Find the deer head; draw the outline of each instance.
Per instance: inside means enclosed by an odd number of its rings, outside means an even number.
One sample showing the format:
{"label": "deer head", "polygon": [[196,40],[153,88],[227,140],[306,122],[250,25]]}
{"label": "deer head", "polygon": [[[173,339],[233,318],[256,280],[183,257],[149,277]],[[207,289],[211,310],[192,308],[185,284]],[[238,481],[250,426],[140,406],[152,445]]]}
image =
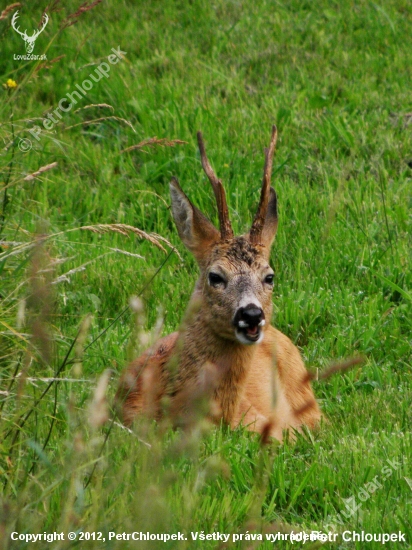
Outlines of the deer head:
{"label": "deer head", "polygon": [[19,29],[20,28],[15,26],[18,18],[18,11],[16,11],[12,19],[11,24],[13,28],[17,33],[21,35],[25,43],[25,46],[27,53],[32,53],[34,48],[35,42],[40,33],[44,30],[48,22],[49,18],[47,14],[44,14],[42,19],[43,23],[41,28],[38,30],[33,32],[32,36],[27,36],[27,30],[25,30],[23,34]]}
{"label": "deer head", "polygon": [[277,230],[277,200],[275,191],[270,185],[273,158],[277,137],[277,130],[274,125],[269,148],[265,150],[265,165],[259,205],[250,231],[246,234],[238,237],[234,236],[229,218],[225,192],[221,182],[216,176],[207,158],[201,132],[197,134],[202,166],[212,186],[217,203],[220,231],[194,206],[182,190],[176,178],[172,179],[170,186],[173,216],[181,239],[185,245],[194,255],[200,268],[200,276],[195,289],[195,296],[200,302],[200,315],[210,331],[217,337],[243,344],[252,344],[260,342],[264,338],[265,324],[270,322],[272,311],[272,295],[274,280],[274,273],[268,262],[270,253],[270,248]]}

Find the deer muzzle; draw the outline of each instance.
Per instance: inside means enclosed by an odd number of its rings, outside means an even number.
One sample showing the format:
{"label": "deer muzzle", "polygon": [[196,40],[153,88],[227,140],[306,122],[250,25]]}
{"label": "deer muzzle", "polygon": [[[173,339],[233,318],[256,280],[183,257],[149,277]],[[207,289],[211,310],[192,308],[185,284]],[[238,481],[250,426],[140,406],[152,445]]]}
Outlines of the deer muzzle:
{"label": "deer muzzle", "polygon": [[256,343],[261,341],[263,337],[262,328],[265,324],[265,317],[263,309],[253,304],[249,304],[244,307],[238,308],[234,318],[234,325],[236,329],[236,337],[241,343],[248,344]]}

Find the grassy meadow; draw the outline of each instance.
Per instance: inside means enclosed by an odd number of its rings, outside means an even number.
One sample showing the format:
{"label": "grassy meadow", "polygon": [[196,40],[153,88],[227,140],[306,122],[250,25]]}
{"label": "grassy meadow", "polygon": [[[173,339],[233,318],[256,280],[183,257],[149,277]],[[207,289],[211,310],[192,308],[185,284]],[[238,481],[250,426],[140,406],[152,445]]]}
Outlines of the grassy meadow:
{"label": "grassy meadow", "polygon": [[[387,544],[393,548],[412,548],[411,338],[412,126],[412,8],[409,0],[365,1],[185,0],[76,2],[23,1],[0,16],[0,137],[0,549],[41,548],[123,549],[130,548],[307,548],[383,548],[382,543],[345,541],[341,532],[404,533],[407,542]],[[258,202],[264,158],[273,122],[278,125],[279,137],[272,179],[278,195],[280,223],[271,259],[276,274],[273,324],[296,342],[309,369],[321,371],[336,362],[361,354],[364,364],[313,385],[326,419],[318,433],[305,432],[292,444],[262,446],[256,434],[198,423],[190,433],[171,430],[168,423],[138,422],[131,432],[123,429],[109,409],[123,366],[158,336],[178,329],[196,278],[196,263],[180,242],[169,209],[168,182],[175,175],[193,202],[217,223],[213,194],[200,165],[195,131],[203,131],[209,158],[225,186],[234,230],[240,234],[249,228]],[[33,54],[47,54],[47,61],[14,60],[26,52],[22,38],[11,27],[11,18],[18,8],[20,30],[36,28],[45,9],[50,20],[36,41]],[[293,532],[338,532],[337,541],[271,542],[266,535]],[[184,533],[186,540],[164,542],[109,540],[109,532],[134,533]],[[12,534],[65,532],[65,540],[32,544],[10,538]],[[192,539],[192,533],[231,533],[228,542]],[[88,77],[104,62],[110,67],[97,83]],[[101,540],[79,540],[80,532],[100,533]],[[128,307],[133,296],[140,298],[145,310]],[[113,48],[123,52],[112,65],[108,60]],[[263,540],[239,540],[245,534],[261,534]],[[81,94],[79,87],[88,79],[92,88]],[[68,109],[68,93],[78,102]],[[67,540],[68,532],[76,532],[76,541]]]}

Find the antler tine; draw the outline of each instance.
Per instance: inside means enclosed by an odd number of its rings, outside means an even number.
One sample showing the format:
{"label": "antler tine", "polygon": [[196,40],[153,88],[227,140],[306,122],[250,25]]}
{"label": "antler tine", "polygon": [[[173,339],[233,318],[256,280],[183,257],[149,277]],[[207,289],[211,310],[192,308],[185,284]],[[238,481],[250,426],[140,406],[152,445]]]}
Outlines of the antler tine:
{"label": "antler tine", "polygon": [[269,148],[265,149],[265,161],[264,170],[261,193],[259,205],[250,231],[250,241],[255,244],[259,243],[263,228],[270,195],[271,176],[272,170],[273,160],[277,139],[277,129],[276,125],[272,125],[272,133]]}
{"label": "antler tine", "polygon": [[199,131],[197,135],[198,144],[201,157],[201,161],[203,169],[207,176],[212,186],[215,195],[218,211],[221,236],[222,240],[233,238],[233,232],[230,221],[229,216],[225,192],[222,184],[215,174],[210,164],[206,154],[202,133]]}
{"label": "antler tine", "polygon": [[44,13],[42,17],[42,21],[43,23],[41,28],[38,32],[37,30],[37,35],[38,35],[43,31],[47,24],[49,20],[49,15],[48,17],[47,13]]}
{"label": "antler tine", "polygon": [[14,30],[23,37],[27,36],[27,32],[25,31],[24,33],[19,30],[19,27],[16,28],[16,22],[19,16],[18,15],[19,11],[17,10],[13,16],[11,22],[11,24]]}

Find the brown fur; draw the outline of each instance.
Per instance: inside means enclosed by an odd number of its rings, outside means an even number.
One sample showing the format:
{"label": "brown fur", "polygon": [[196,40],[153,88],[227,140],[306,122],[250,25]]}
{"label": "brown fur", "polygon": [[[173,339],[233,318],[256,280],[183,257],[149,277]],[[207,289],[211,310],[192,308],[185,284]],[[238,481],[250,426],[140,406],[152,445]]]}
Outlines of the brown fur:
{"label": "brown fur", "polygon": [[[294,428],[299,429],[303,424],[313,428],[320,419],[320,412],[309,383],[307,373],[298,350],[286,336],[271,326],[267,326],[262,343],[249,346],[239,343],[235,338],[231,318],[230,303],[235,303],[234,296],[244,276],[247,284],[257,285],[255,280],[250,281],[251,275],[265,268],[267,262],[262,250],[250,244],[245,237],[237,237],[232,242],[216,245],[211,251],[208,265],[225,265],[227,272],[231,271],[234,285],[229,290],[229,296],[217,296],[207,284],[205,277],[206,269],[201,275],[189,305],[187,316],[181,330],[163,338],[130,365],[122,377],[116,399],[123,401],[122,408],[123,421],[129,426],[136,414],[141,413],[157,418],[161,417],[161,399],[167,394],[171,399],[173,415],[178,422],[190,409],[188,396],[195,392],[203,367],[210,364],[216,366],[214,398],[219,407],[223,420],[233,428],[241,424],[254,431],[262,432],[267,422],[271,420],[270,436],[281,440],[283,429]],[[261,292],[260,296],[266,318],[270,319],[272,311],[271,292],[266,295]]]}
{"label": "brown fur", "polygon": [[[222,420],[233,428],[242,425],[261,434],[264,439],[269,435],[281,441],[283,429],[300,429],[302,425],[315,428],[321,415],[310,385],[308,375],[298,350],[286,336],[269,324],[272,314],[272,297],[273,283],[269,282],[272,271],[268,263],[270,249],[277,227],[276,194],[272,188],[262,203],[266,209],[260,216],[265,216],[260,230],[254,229],[253,240],[249,234],[233,238],[225,220],[225,232],[220,235],[214,226],[189,200],[175,179],[171,184],[173,214],[181,239],[198,261],[200,273],[185,319],[179,331],[159,340],[152,348],[130,364],[122,376],[116,398],[120,405],[123,421],[129,426],[137,414],[142,413],[155,418],[161,418],[165,397],[168,401],[169,411],[177,423],[185,423],[194,412],[195,403],[203,397],[214,406],[208,413],[215,420]],[[259,338],[257,343],[248,342],[249,329],[235,322],[237,312],[247,309],[247,302],[259,308],[265,321],[259,324]],[[214,283],[211,274],[220,276],[223,282]],[[269,188],[265,167],[265,186]]]}

